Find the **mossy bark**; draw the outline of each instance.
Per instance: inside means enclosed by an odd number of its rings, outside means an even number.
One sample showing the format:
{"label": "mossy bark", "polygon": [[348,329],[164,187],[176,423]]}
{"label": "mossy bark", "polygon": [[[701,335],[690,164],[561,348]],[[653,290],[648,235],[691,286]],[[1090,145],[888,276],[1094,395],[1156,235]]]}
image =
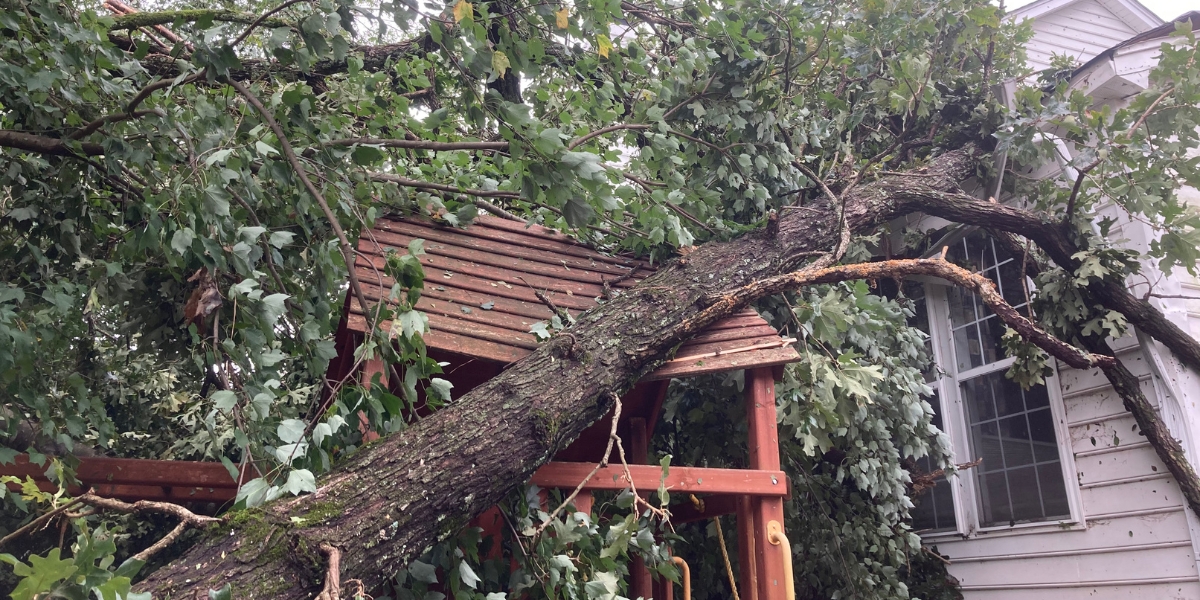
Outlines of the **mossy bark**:
{"label": "mossy bark", "polygon": [[[756,299],[746,296],[723,311],[700,310],[755,281],[797,270],[815,253],[836,245],[839,228],[830,210],[784,210],[775,232],[757,231],[728,242],[706,244],[640,283],[637,287],[582,315],[571,329],[450,406],[406,430],[368,446],[320,480],[316,494],[280,500],[251,513],[239,514],[178,560],[155,573],[137,587],[159,598],[191,598],[230,583],[237,599],[310,599],[320,587],[325,572],[319,545],[326,542],[342,550],[342,580],[359,579],[372,590],[438,540],[453,534],[474,516],[497,503],[611,408],[611,398],[628,390],[642,376],[658,366],[674,347],[716,320]],[[853,231],[868,231],[896,216],[920,209],[922,200],[949,192],[973,172],[972,148],[941,156],[918,177],[892,177],[858,188],[845,196],[845,224]]]}

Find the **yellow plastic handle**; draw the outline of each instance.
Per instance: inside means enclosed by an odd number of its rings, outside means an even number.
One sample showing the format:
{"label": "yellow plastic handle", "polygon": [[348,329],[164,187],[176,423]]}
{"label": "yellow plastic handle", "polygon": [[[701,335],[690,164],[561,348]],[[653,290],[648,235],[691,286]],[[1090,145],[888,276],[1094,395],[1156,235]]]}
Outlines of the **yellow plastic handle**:
{"label": "yellow plastic handle", "polygon": [[784,571],[785,595],[786,600],[795,600],[795,588],[793,572],[792,555],[790,543],[783,531],[781,524],[777,521],[772,520],[767,525],[768,541],[773,545],[782,546]]}
{"label": "yellow plastic handle", "polygon": [[682,574],[682,587],[684,600],[691,600],[690,569],[685,560],[675,555],[672,559],[672,563],[680,567]]}

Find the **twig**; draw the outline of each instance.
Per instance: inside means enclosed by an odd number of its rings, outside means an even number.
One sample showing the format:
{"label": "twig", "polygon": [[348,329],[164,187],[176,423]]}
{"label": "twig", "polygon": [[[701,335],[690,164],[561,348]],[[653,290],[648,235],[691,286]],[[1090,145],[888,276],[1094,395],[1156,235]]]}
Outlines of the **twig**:
{"label": "twig", "polygon": [[67,503],[35,519],[29,523],[1,539],[0,540],[0,547],[2,547],[10,541],[22,536],[39,527],[44,523],[50,520],[74,506],[79,504],[83,501],[82,497],[74,499]]}
{"label": "twig", "polygon": [[523,223],[526,221],[520,217],[486,201],[480,198],[477,198],[472,201],[476,207],[499,217],[509,220]]}
{"label": "twig", "polygon": [[611,298],[612,286],[632,278],[641,267],[640,263],[635,265],[628,273],[612,279],[602,279],[602,287],[603,285],[602,297],[607,300]]}
{"label": "twig", "polygon": [[569,313],[564,309],[558,307],[545,293],[529,284],[523,277],[517,276],[524,283],[534,292],[535,296],[566,324],[568,324],[573,320]]}
{"label": "twig", "polygon": [[134,560],[148,561],[153,555],[167,547],[182,535],[189,525],[187,522],[180,522],[174,529],[165,536],[147,548],[133,556]]}
{"label": "twig", "polygon": [[[152,93],[160,89],[174,85],[177,79],[163,78],[144,87],[129,103],[126,107],[125,113],[130,114],[135,112],[136,107],[148,97]],[[180,81],[178,85],[183,85],[197,80],[203,77],[207,74],[207,67],[200,71]]]}
{"label": "twig", "polygon": [[138,110],[131,113],[127,112],[107,115],[99,118],[86,125],[86,126],[70,135],[68,139],[76,140],[81,139],[94,132],[104,125],[130,120],[153,114],[164,118],[166,115],[161,109],[151,109],[149,110]]}
{"label": "twig", "polygon": [[[353,249],[337,217],[330,208],[325,198],[312,182],[296,155],[282,128],[258,98],[240,82],[226,77],[227,82],[257,110],[277,137],[286,158],[308,192],[319,204],[340,243],[341,250],[347,269],[350,286],[360,305],[364,316],[368,321],[369,329],[373,330],[375,325],[369,314],[368,304],[355,271],[356,257]],[[293,0],[283,6],[296,3],[301,0]]]}
{"label": "twig", "polygon": [[729,314],[735,308],[743,306],[750,300],[810,285],[860,279],[873,279],[911,275],[928,275],[939,277],[975,292],[1000,320],[1018,332],[1024,338],[1073,368],[1110,367],[1116,364],[1116,359],[1111,356],[1085,351],[1053,336],[1019,313],[1001,296],[993,282],[986,277],[950,263],[943,258],[933,259],[906,259],[854,264],[823,268],[806,267],[795,272],[763,279],[736,289],[711,300],[704,308],[689,315],[686,319],[709,323],[716,318],[712,315]]}
{"label": "twig", "polygon": [[[368,138],[344,138],[322,143],[326,146],[335,146],[339,147],[359,145],[377,146],[392,148],[444,151],[471,150],[490,151],[508,151],[510,147],[509,142],[444,142],[420,140]],[[305,149],[305,155],[316,151],[312,149]]]}
{"label": "twig", "polygon": [[236,47],[243,41],[261,24],[273,15],[293,5],[308,1],[309,0],[289,0],[289,1],[263,14],[246,28],[243,32],[230,46]]}
{"label": "twig", "polygon": [[315,600],[340,600],[340,590],[341,586],[340,577],[340,563],[341,551],[327,542],[322,542],[319,547],[322,553],[326,555],[328,560],[328,566],[325,581],[322,591],[316,596]]}
{"label": "twig", "polygon": [[609,392],[614,402],[613,415],[609,439],[601,460],[590,472],[550,515],[548,519],[537,527],[534,534],[535,539],[543,531],[550,522],[554,521],[562,510],[573,501],[597,472],[608,465],[610,456],[615,442],[618,438],[617,431],[619,419],[622,409],[622,405],[619,398],[615,393]]}
{"label": "twig", "polygon": [[573,150],[589,140],[613,131],[626,130],[646,130],[652,127],[648,124],[619,124],[605,127],[588,133],[574,140],[567,145],[567,150]]}
{"label": "twig", "polygon": [[485,198],[497,198],[520,199],[521,195],[515,192],[482,190],[456,187],[451,185],[422,181],[384,173],[370,172],[369,176],[373,181],[389,183],[394,183],[401,186],[422,189],[427,189],[441,191]]}

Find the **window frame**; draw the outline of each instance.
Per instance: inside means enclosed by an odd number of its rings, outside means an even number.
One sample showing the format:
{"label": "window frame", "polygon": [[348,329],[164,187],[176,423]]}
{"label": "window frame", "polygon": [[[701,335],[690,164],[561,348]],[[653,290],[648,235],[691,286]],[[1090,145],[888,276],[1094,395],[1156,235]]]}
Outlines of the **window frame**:
{"label": "window frame", "polygon": [[[949,537],[972,537],[978,534],[1050,529],[1075,530],[1086,526],[1070,435],[1056,362],[1050,360],[1052,373],[1045,380],[1058,448],[1060,465],[1070,514],[1067,518],[983,527],[980,522],[978,479],[975,473],[966,471],[950,476],[956,528],[931,532],[921,537],[932,540]],[[1009,368],[1016,359],[1008,358],[958,373],[947,293],[949,283],[920,278],[924,282],[933,358],[938,367],[936,380],[929,385],[937,390],[941,403],[943,424],[951,441],[952,460],[956,463],[968,462],[975,459],[959,450],[972,448],[967,422],[966,408],[960,382]]]}

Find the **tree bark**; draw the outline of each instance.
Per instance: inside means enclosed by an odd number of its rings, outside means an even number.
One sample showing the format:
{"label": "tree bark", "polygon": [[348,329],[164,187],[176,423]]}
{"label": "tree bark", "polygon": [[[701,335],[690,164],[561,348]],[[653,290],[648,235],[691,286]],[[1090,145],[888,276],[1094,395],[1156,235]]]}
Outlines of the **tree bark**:
{"label": "tree bark", "polygon": [[[994,203],[968,202],[950,193],[929,197],[923,204],[926,213],[956,222],[1008,232],[1032,240],[1059,266],[1073,272],[1079,267],[1080,262],[1072,257],[1082,249],[1072,240],[1072,230],[1060,221],[1026,211],[1019,208]],[[1119,312],[1133,325],[1162,343],[1188,367],[1200,374],[1200,342],[1183,330],[1147,301],[1133,296],[1120,282],[1105,279],[1091,281],[1086,288],[1091,297],[1107,308]]]}
{"label": "tree bark", "polygon": [[[454,534],[471,518],[499,502],[610,408],[612,394],[621,394],[672,354],[675,347],[708,325],[758,298],[744,293],[718,310],[703,310],[758,281],[794,272],[812,255],[837,245],[841,233],[832,210],[785,210],[773,235],[761,230],[728,242],[704,244],[683,259],[665,267],[630,291],[582,315],[572,328],[542,345],[537,351],[448,407],[404,431],[369,445],[320,480],[317,493],[277,501],[261,509],[235,514],[176,561],[153,574],[137,587],[158,597],[190,597],[231,583],[236,598],[307,599],[319,592],[326,570],[321,544],[341,549],[342,579],[359,579],[372,590],[436,542]],[[969,147],[940,156],[916,177],[887,177],[844,194],[844,219],[851,231],[868,231],[899,215],[920,210],[927,199],[952,193],[973,173],[976,149]]]}

